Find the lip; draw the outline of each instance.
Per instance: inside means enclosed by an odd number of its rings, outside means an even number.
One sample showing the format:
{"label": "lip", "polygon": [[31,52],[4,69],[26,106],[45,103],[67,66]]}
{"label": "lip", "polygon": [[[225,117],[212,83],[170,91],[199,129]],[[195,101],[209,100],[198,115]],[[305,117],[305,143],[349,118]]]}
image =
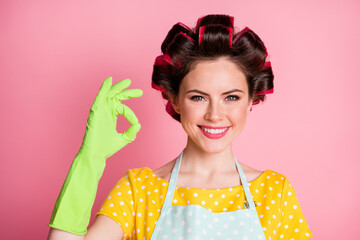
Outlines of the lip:
{"label": "lip", "polygon": [[229,128],[230,126],[215,127],[202,125],[197,125],[200,127],[202,127],[210,129],[218,129]]}
{"label": "lip", "polygon": [[[230,128],[230,126],[224,127],[215,127],[199,125],[198,126],[201,131],[207,138],[214,139],[219,139],[225,136],[227,132]],[[222,129],[227,128],[224,132],[216,134],[212,134],[207,132],[202,129],[202,127],[210,129]]]}

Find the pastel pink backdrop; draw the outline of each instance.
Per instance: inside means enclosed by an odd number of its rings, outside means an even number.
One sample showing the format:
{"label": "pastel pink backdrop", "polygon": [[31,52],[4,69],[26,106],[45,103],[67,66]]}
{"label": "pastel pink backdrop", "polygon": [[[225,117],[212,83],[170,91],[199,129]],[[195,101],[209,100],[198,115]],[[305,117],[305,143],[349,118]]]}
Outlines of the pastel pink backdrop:
{"label": "pastel pink backdrop", "polygon": [[[238,29],[248,26],[261,36],[268,49],[275,76],[275,93],[269,96],[265,103],[254,107],[244,131],[234,144],[234,150],[239,160],[254,167],[264,170],[269,168],[287,175],[295,187],[303,211],[316,239],[354,239],[358,234],[356,223],[360,217],[359,138],[360,109],[358,105],[360,36],[360,3],[356,1],[219,1],[158,1],[47,1],[34,0],[30,1],[0,1],[0,52],[1,156],[0,175],[1,193],[0,202],[1,210],[0,239],[45,239],[48,232],[47,224],[54,204],[71,163],[80,146],[85,129],[88,112],[102,82],[107,76],[112,76],[115,82],[127,78],[133,79],[133,87],[145,90],[142,98],[126,102],[136,113],[143,127],[135,142],[127,146],[108,160],[107,167],[101,180],[93,212],[97,210],[112,187],[128,168],[145,167],[156,168],[173,158],[182,150],[187,139],[180,125],[165,114],[163,102],[158,93],[151,89],[150,82],[154,57],[160,54],[160,45],[170,27],[179,21],[193,27],[198,17],[211,13],[225,13],[235,16],[235,23]],[[121,130],[127,126],[124,120],[119,120]]]}

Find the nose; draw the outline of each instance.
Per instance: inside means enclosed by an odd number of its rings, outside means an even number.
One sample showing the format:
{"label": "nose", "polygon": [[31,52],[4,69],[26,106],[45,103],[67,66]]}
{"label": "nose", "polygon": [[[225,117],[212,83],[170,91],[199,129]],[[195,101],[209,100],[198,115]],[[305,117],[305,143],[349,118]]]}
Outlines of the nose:
{"label": "nose", "polygon": [[220,103],[212,102],[211,101],[207,108],[206,114],[205,115],[205,119],[212,122],[218,122],[222,120],[223,120],[223,111],[222,107]]}

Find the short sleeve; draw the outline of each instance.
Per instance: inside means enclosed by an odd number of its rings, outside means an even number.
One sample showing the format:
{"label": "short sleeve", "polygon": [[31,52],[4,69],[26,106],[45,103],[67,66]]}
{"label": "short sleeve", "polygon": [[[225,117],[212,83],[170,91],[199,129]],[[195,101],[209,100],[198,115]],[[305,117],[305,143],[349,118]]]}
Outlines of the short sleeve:
{"label": "short sleeve", "polygon": [[281,221],[279,225],[278,232],[278,236],[282,239],[294,239],[299,240],[308,239],[313,236],[303,214],[296,196],[295,191],[293,187],[287,178],[285,178],[283,187],[281,205]]}
{"label": "short sleeve", "polygon": [[119,223],[121,227],[124,232],[124,239],[132,234],[134,225],[135,213],[135,207],[136,199],[135,201],[136,192],[136,188],[134,182],[132,178],[133,174],[130,174],[131,170],[129,170],[118,182],[113,188],[103,203],[100,210],[98,211],[96,215],[105,215],[111,218],[115,221]]}

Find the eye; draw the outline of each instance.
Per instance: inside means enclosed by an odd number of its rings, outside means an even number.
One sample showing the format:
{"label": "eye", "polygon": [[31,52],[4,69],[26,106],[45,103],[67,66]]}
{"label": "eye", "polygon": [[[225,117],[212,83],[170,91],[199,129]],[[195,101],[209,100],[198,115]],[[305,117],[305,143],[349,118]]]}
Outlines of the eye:
{"label": "eye", "polygon": [[230,95],[225,98],[227,102],[228,101],[236,101],[240,99],[239,96],[235,95]]}
{"label": "eye", "polygon": [[194,97],[193,95],[190,99],[196,102],[205,100],[204,97],[196,95]]}

